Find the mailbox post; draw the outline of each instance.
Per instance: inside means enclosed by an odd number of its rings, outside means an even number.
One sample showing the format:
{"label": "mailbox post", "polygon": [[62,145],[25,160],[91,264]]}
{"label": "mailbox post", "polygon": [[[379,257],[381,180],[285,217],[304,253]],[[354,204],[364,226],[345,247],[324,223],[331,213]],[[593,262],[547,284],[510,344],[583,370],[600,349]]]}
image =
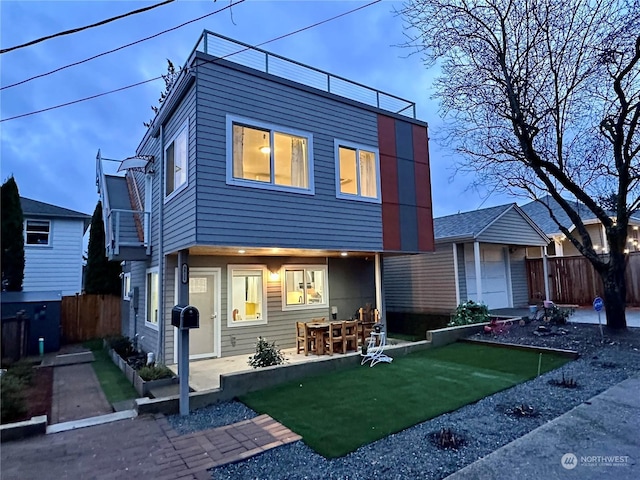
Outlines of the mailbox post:
{"label": "mailbox post", "polygon": [[175,305],[172,310],[171,322],[174,327],[179,328],[179,340],[180,344],[179,353],[179,372],[180,394],[180,415],[188,415],[190,410],[189,405],[189,386],[188,382],[189,372],[189,330],[193,328],[199,328],[199,312],[196,307],[189,305],[185,306],[179,305]]}

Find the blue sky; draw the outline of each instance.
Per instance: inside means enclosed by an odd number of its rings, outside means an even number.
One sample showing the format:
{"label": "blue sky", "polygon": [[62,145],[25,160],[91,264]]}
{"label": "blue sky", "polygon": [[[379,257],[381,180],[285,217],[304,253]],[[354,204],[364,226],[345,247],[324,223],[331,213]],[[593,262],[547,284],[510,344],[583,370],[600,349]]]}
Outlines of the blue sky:
{"label": "blue sky", "polygon": [[[152,118],[151,104],[155,105],[164,86],[161,80],[118,93],[40,114],[0,123],[0,156],[2,181],[13,173],[23,196],[91,214],[98,199],[95,184],[95,157],[99,147],[104,157],[120,159],[133,155],[145,131],[144,123]],[[484,201],[484,193],[466,189],[471,178],[458,176],[451,182],[453,154],[436,141],[442,122],[430,88],[438,68],[426,69],[419,56],[397,46],[404,42],[403,21],[392,12],[399,2],[383,1],[348,16],[264,46],[269,51],[415,102],[418,118],[429,123],[433,204],[435,217],[514,201],[509,197],[493,195]],[[249,44],[257,44],[368,3],[360,1],[268,1],[248,0],[230,9],[146,42],[22,85],[0,91],[0,118],[4,119],[114,89],[160,75],[166,71],[166,57],[182,66],[204,28]],[[0,85],[4,86],[145,37],[226,6],[229,0],[179,1],[101,26],[0,55]],[[82,26],[158,2],[98,1],[19,1],[3,0],[0,4],[0,44],[5,48],[68,29]]]}

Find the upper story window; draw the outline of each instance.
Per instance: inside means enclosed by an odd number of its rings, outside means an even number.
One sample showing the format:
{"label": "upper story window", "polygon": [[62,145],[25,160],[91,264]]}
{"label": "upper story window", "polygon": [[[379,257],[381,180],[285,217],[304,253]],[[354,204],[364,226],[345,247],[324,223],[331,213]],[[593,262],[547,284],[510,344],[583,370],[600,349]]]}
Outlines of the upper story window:
{"label": "upper story window", "polygon": [[228,327],[263,324],[267,324],[267,318],[266,311],[267,305],[266,274],[265,276],[266,267],[261,265],[228,265],[228,294],[229,298]]}
{"label": "upper story window", "polygon": [[185,123],[178,132],[165,146],[165,197],[168,197],[182,188],[187,185],[188,165],[188,123]]}
{"label": "upper story window", "polygon": [[282,281],[283,303],[283,310],[293,310],[309,308],[315,308],[328,306],[327,275],[327,269],[326,265],[285,265],[283,268],[284,275]]}
{"label": "upper story window", "polygon": [[157,328],[159,319],[159,294],[158,271],[158,267],[146,270],[146,309],[145,324],[153,328]]}
{"label": "upper story window", "polygon": [[237,185],[310,194],[314,193],[312,138],[311,134],[235,117],[227,116],[227,184]]}
{"label": "upper story window", "polygon": [[353,199],[377,203],[381,201],[379,176],[379,158],[378,149],[372,147],[362,146],[345,141],[335,140],[336,176],[336,189],[338,198]]}
{"label": "upper story window", "polygon": [[50,235],[51,223],[47,220],[27,220],[25,222],[25,244],[33,246],[50,246]]}

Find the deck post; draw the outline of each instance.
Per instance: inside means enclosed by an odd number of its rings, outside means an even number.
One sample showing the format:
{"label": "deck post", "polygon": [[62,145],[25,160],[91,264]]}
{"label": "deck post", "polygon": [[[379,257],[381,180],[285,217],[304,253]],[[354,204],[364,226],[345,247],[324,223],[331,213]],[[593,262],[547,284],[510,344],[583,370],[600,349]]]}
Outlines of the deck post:
{"label": "deck post", "polygon": [[[179,360],[178,364],[179,384],[180,397],[179,402],[180,415],[184,416],[189,414],[189,328],[179,328]],[[187,276],[186,283],[182,277],[179,282],[177,304],[185,306],[189,304],[189,281]],[[182,265],[188,265],[188,250],[180,250],[178,253],[178,260],[179,272],[182,272]]]}

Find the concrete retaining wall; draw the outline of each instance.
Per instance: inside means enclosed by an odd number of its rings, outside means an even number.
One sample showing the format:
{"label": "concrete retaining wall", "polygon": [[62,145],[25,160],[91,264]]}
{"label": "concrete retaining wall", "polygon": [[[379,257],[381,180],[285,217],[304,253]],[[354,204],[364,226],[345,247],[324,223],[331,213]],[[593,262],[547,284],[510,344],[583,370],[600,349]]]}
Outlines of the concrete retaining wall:
{"label": "concrete retaining wall", "polygon": [[0,441],[2,442],[16,440],[39,434],[45,434],[47,425],[47,416],[45,415],[33,417],[30,420],[3,425],[0,426]]}

